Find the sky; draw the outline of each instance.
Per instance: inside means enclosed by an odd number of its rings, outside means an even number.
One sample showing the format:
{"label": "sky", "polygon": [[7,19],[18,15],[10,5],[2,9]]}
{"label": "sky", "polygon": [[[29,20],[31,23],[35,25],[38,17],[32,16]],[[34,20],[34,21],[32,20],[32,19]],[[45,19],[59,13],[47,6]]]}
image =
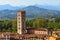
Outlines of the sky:
{"label": "sky", "polygon": [[0,5],[3,5],[8,4],[14,6],[23,6],[36,5],[45,5],[56,6],[60,6],[60,0],[0,0]]}

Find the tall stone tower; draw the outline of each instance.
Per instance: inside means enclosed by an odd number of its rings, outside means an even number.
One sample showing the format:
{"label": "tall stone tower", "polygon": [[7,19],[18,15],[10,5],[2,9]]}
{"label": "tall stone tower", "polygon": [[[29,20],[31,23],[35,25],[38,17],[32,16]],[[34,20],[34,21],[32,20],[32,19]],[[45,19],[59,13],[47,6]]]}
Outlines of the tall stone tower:
{"label": "tall stone tower", "polygon": [[25,22],[26,16],[26,12],[24,11],[18,11],[17,16],[17,33],[20,34],[25,34],[26,26],[26,20]]}

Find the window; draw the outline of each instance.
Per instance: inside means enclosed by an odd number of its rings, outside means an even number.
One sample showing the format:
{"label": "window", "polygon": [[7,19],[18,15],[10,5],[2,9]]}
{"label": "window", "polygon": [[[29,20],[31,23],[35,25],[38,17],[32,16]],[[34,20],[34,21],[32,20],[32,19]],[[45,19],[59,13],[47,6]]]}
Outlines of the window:
{"label": "window", "polygon": [[20,21],[19,22],[20,24]]}
{"label": "window", "polygon": [[8,34],[4,35],[2,36],[4,36],[3,40],[10,40],[10,35],[6,35]]}

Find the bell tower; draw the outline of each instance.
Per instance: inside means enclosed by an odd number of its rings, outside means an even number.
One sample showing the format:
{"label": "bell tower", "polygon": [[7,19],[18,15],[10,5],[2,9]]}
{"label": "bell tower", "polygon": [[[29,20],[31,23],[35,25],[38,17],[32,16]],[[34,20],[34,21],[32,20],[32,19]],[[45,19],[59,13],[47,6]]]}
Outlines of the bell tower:
{"label": "bell tower", "polygon": [[17,33],[20,34],[25,34],[26,26],[26,19],[25,21],[26,17],[26,12],[24,11],[18,11],[17,16]]}

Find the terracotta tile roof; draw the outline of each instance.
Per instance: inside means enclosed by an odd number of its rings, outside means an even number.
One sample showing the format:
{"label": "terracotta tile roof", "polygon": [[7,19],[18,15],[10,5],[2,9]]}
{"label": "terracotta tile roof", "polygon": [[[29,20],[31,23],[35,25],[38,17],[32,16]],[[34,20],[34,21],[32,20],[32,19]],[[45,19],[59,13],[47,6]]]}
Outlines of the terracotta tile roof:
{"label": "terracotta tile roof", "polygon": [[37,36],[34,34],[25,34],[24,37],[28,38],[35,37]]}
{"label": "terracotta tile roof", "polygon": [[[10,38],[18,39],[22,37],[24,37],[24,38],[31,38],[34,37],[35,38],[35,37],[38,37],[39,38],[47,36],[47,35],[42,35],[42,34],[24,34],[24,35],[21,35],[21,34],[15,34],[10,32],[5,32],[3,34],[10,35]],[[4,38],[2,37],[2,33],[0,33],[0,38]],[[11,35],[10,35],[11,34]]]}
{"label": "terracotta tile roof", "polygon": [[59,38],[60,38],[60,36],[56,37]]}
{"label": "terracotta tile roof", "polygon": [[11,39],[12,38],[18,39],[22,37],[27,38],[32,38],[35,37],[33,38],[38,37],[39,38],[47,36],[47,35],[35,34],[23,34],[25,35],[18,34],[15,34],[11,35]]}
{"label": "terracotta tile roof", "polygon": [[20,34],[13,34],[11,35],[10,36],[10,37],[16,39],[20,39],[18,38],[24,36]]}
{"label": "terracotta tile roof", "polygon": [[43,35],[39,34],[41,35],[37,34],[38,35],[34,34],[25,34],[24,37],[29,38],[35,37],[33,38],[38,37],[39,38],[47,36],[48,35]]}
{"label": "terracotta tile roof", "polygon": [[35,30],[42,31],[46,31],[48,29],[44,28],[27,28],[27,30]]}
{"label": "terracotta tile roof", "polygon": [[1,31],[0,34],[0,39],[3,38],[2,35]]}
{"label": "terracotta tile roof", "polygon": [[11,35],[15,33],[11,32],[3,32],[3,34],[7,35]]}
{"label": "terracotta tile roof", "polygon": [[55,31],[56,34],[60,34],[60,29],[58,30]]}

